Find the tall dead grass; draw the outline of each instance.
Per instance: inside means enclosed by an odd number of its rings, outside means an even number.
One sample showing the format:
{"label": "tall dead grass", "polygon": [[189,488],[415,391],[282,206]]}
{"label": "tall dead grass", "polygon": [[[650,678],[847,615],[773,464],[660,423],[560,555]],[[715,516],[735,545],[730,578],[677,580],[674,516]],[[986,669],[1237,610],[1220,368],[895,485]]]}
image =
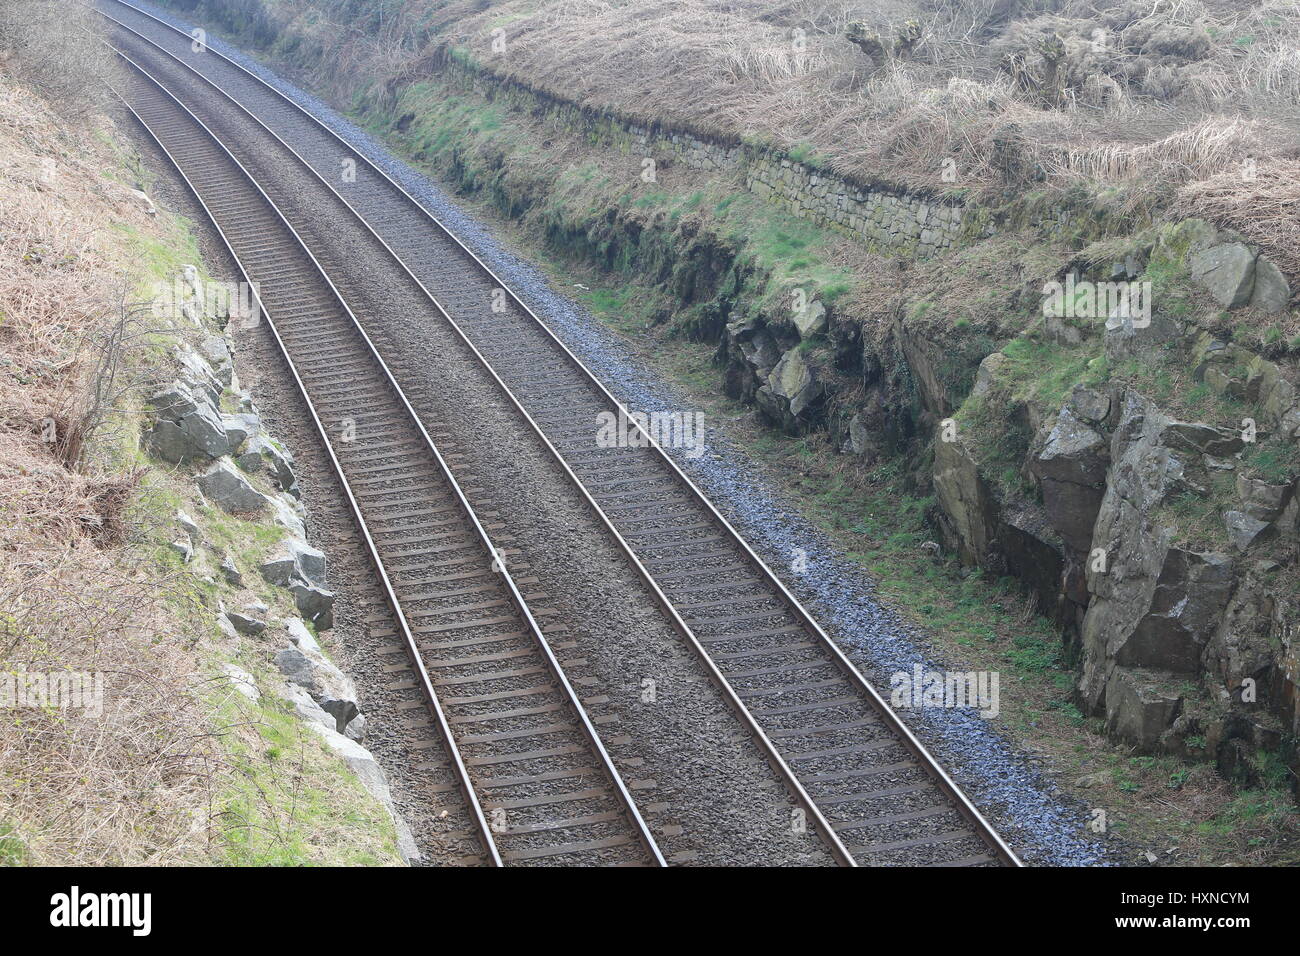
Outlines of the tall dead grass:
{"label": "tall dead grass", "polygon": [[1260,160],[1249,176],[1243,177],[1241,169],[1227,169],[1210,177],[1187,184],[1180,192],[1180,198],[1188,212],[1236,229],[1261,248],[1290,277],[1300,276],[1300,159],[1271,157]]}
{"label": "tall dead grass", "polygon": [[[357,33],[384,36],[386,48],[405,47],[404,70],[442,43],[464,49],[484,68],[585,104],[724,137],[752,137],[806,150],[842,173],[943,189],[945,160],[956,164],[956,187],[969,192],[1017,192],[1033,181],[1071,186],[1085,180],[1140,189],[1157,181],[1171,193],[1181,184],[1219,173],[1247,150],[1282,155],[1300,136],[1300,1],[1270,0],[1246,5],[1220,0],[893,0],[875,3],[840,0],[636,0],[503,0],[488,7],[465,0],[436,5],[427,0],[408,0],[365,18],[349,19],[355,8],[341,0],[322,0],[311,28],[284,7],[267,7],[282,29],[310,31],[314,43],[372,57],[360,74],[384,76],[385,66],[356,45]],[[921,40],[905,61],[875,64],[844,37],[854,20],[887,37],[908,19],[921,24]],[[1059,87],[1048,96],[1034,86],[1045,70],[1039,41],[1056,34],[1065,42]],[[505,51],[493,50],[493,38],[505,40]]]}
{"label": "tall dead grass", "polygon": [[176,609],[185,598],[181,585],[121,545],[131,537],[130,509],[141,474],[128,455],[104,454],[106,427],[131,424],[121,400],[129,365],[130,314],[123,311],[123,289],[140,280],[126,234],[156,227],[126,189],[103,174],[118,164],[90,117],[75,121],[0,73],[0,429],[0,672],[103,674],[103,712],[49,707],[0,707],[0,830],[6,859],[32,863],[141,864],[196,859],[206,840],[208,777],[212,767],[204,719],[190,690],[195,665],[185,618]]}

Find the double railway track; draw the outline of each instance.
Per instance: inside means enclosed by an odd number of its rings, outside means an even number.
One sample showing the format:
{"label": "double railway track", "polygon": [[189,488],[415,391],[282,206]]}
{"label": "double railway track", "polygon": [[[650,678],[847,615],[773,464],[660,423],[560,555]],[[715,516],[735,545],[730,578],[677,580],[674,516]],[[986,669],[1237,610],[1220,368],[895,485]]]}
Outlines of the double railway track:
{"label": "double railway track", "polygon": [[[794,797],[796,825],[807,824],[842,865],[1019,865],[1019,861],[943,769],[783,584],[639,423],[505,283],[377,165],[263,80],[175,28],[119,0],[105,0],[102,10],[133,45],[146,44],[157,63],[179,64],[247,115],[404,270],[499,386],[502,399],[547,448],[599,523],[637,571],[682,639],[695,653]],[[260,280],[286,356],[309,400],[318,403],[322,436],[361,406],[381,424],[357,448],[331,449],[366,533],[430,703],[492,857],[494,836],[483,809],[537,812],[581,800],[576,809],[515,825],[501,839],[505,861],[530,859],[530,838],[558,862],[663,862],[515,582],[489,569],[494,546],[387,367],[328,277],[345,263],[317,262],[287,221],[269,222],[275,203],[254,181],[257,144],[226,144],[137,64],[141,80],[126,97],[207,207],[251,278]],[[523,706],[488,692],[447,694],[453,680],[478,680],[496,672],[512,693],[530,690],[530,679],[545,674],[545,695]],[[607,447],[596,439],[599,415],[616,415],[639,440]],[[538,782],[575,781],[579,763],[600,784],[535,793]],[[513,745],[540,727],[563,745],[527,750]],[[499,754],[526,765],[492,776],[484,771]],[[465,637],[451,631],[420,632],[444,624],[488,629]],[[452,564],[419,571],[402,562],[434,559]],[[444,450],[473,436],[438,436]],[[497,794],[505,779],[528,797]],[[562,761],[564,770],[545,769],[533,760]],[[484,780],[500,785],[483,797]]]}
{"label": "double railway track", "polygon": [[361,529],[411,657],[410,681],[419,685],[478,826],[486,859],[495,864],[549,860],[573,864],[666,864],[520,589],[448,464],[349,308],[298,235],[244,169],[196,117],[146,74],[139,71],[127,99],[131,110],[176,165],[212,219],[249,282],[259,289],[259,303],[325,442]]}

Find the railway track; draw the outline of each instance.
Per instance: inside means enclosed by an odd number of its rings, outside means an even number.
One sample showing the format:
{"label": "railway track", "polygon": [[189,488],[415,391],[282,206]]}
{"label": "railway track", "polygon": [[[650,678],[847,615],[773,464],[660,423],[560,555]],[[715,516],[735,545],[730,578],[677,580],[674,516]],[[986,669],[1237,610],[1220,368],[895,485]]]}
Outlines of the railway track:
{"label": "railway track", "polygon": [[537,622],[538,611],[503,564],[504,556],[469,503],[451,468],[347,306],[298,235],[243,168],[202,123],[128,58],[137,73],[124,101],[188,181],[249,281],[258,287],[261,307],[325,442],[384,585],[412,662],[404,681],[423,693],[430,715],[429,730],[440,735],[480,831],[485,856],[491,863],[666,864]]}
{"label": "railway track", "polygon": [[[1020,865],[1017,858],[930,754],[781,582],[632,416],[497,276],[385,173],[309,114],[251,73],[207,47],[195,51],[190,36],[118,0],[107,0],[104,13],[167,60],[183,65],[240,108],[349,212],[411,276],[499,384],[502,394],[555,457],[600,522],[638,570],[683,640],[696,652],[736,713],[786,782],[797,805],[793,825],[813,828],[841,865]],[[606,448],[596,441],[598,414],[616,414],[641,441]],[[350,165],[355,177],[339,182],[339,164]]]}

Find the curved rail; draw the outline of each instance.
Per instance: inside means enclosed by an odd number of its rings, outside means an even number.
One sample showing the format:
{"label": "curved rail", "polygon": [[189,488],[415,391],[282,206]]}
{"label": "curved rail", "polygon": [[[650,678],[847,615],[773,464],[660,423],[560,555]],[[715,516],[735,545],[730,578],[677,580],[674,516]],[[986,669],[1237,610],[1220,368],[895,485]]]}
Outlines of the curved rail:
{"label": "curved rail", "polygon": [[[528,604],[447,463],[362,326],[310,249],[251,175],[199,118],[177,99],[143,67],[118,50],[118,54],[172,106],[206,136],[261,201],[311,266],[317,280],[329,289],[329,295],[363,345],[364,359],[372,363],[433,461],[463,520],[469,524],[486,568],[490,563],[492,576],[508,590],[509,601],[544,660],[545,665],[596,758],[641,846],[655,866],[667,865],[638,809],[540,628]],[[450,754],[458,781],[493,866],[505,865],[496,835],[501,830],[489,824],[468,768],[429,671],[421,653],[419,642],[395,587],[347,470],[312,398],[312,391],[260,292],[254,294],[322,440],[362,534],[405,643],[429,707]],[[165,141],[157,120],[151,124],[132,101],[119,97],[175,167],[211,220],[247,282],[253,284],[251,265],[239,252],[219,217]],[[347,362],[332,354],[327,361],[336,370],[354,376],[356,359]],[[460,718],[461,722],[484,723],[487,719]],[[535,852],[520,856],[525,859],[543,855]],[[321,322],[319,315],[309,319],[313,325]],[[397,493],[409,497],[407,488]]]}
{"label": "curved rail", "polygon": [[[642,439],[687,496],[707,513],[710,519],[798,622],[862,698],[867,701],[1001,863],[1020,866],[1020,861],[904,722],[893,711],[783,583],[647,431],[535,313],[453,233],[378,166],[312,114],[251,71],[209,47],[204,50],[241,72],[345,148],[346,155],[384,181],[405,203],[439,230],[532,321],[562,357]],[[736,713],[788,785],[838,862],[856,866],[854,855],[842,841],[774,743],[645,563],[548,435],[472,339],[398,253],[354,206],[303,156],[227,90],[152,39],[106,13],[106,17],[187,68],[258,124],[340,201],[413,280],[477,358],[547,448],[655,596],[673,626],[695,652]],[[185,32],[121,0],[111,0],[187,39]]]}

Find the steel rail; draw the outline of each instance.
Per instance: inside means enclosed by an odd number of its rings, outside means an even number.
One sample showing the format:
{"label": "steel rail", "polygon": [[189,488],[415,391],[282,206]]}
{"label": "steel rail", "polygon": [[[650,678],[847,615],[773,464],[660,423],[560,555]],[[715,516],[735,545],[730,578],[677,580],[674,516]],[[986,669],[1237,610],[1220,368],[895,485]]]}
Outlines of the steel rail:
{"label": "steel rail", "polygon": [[[313,253],[256,180],[203,121],[195,115],[142,66],[117,49],[118,55],[166,96],[203,131],[243,175],[308,258],[361,337],[371,357],[383,371],[385,385],[396,395],[439,466],[440,472],[455,493],[457,505],[471,524],[486,552],[492,556],[514,604],[557,681],[613,787],[639,839],[658,867],[667,864],[589,717],[502,558],[450,468],[368,334]],[[456,775],[494,867],[504,864],[481,804],[403,610],[356,497],[287,346],[258,294],[257,300],[328,453],[329,457],[367,544],[367,550],[381,580],[386,597],[399,624],[406,647],[436,721],[453,758]],[[206,213],[251,287],[252,278],[212,211],[170,150],[124,97],[114,90],[182,177]]]}
{"label": "steel rail", "polygon": [[[338,142],[350,156],[386,181],[395,192],[453,242],[535,323],[568,362],[642,437],[645,447],[651,448],[694,502],[704,508],[768,586],[775,590],[785,606],[830,655],[835,665],[880,716],[1001,862],[1020,867],[1021,861],[910,728],[887,703],[787,587],[646,429],[534,311],[444,224],[379,166],[316,116],[246,67],[205,44],[205,50],[244,74]],[[677,631],[686,640],[780,774],[785,777],[839,863],[857,865],[816,804],[696,636],[621,533],[517,397],[466,334],[407,265],[352,204],[344,197],[302,156],[226,90],[159,44],[102,10],[101,14],[178,62],[257,123],[349,209],[365,229],[378,240],[436,307],[528,422],[649,587]],[[189,40],[191,35],[124,0],[111,0]]]}

